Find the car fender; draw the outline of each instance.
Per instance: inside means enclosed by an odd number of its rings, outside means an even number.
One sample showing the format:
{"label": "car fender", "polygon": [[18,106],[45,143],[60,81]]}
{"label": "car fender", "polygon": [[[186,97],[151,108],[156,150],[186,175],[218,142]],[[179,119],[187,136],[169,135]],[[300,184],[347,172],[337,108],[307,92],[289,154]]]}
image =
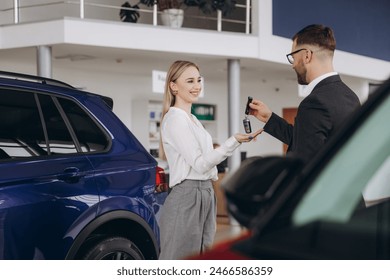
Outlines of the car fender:
{"label": "car fender", "polygon": [[[142,200],[128,197],[117,197],[113,198],[108,198],[99,203],[98,210],[98,215],[91,221],[91,213],[83,213],[76,221],[65,236],[64,239],[70,238],[74,240],[65,258],[66,259],[74,259],[77,253],[83,244],[92,233],[100,227],[109,222],[116,220],[122,219],[135,222],[145,230],[150,238],[156,251],[156,255],[158,255],[159,245],[158,239],[159,231],[157,222],[151,208],[144,202]],[[86,222],[84,218],[85,216],[89,223],[85,225]],[[96,211],[96,205],[89,209],[95,208]],[[148,223],[149,222],[154,227],[151,227]],[[82,228],[82,229],[78,231],[74,230]],[[127,210],[121,210],[119,209],[129,209]]]}

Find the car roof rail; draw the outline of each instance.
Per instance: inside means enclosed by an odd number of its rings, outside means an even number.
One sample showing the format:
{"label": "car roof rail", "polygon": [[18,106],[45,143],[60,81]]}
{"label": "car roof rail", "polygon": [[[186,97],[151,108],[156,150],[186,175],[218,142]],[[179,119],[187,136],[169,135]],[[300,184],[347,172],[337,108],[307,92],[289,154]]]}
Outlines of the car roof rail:
{"label": "car roof rail", "polygon": [[[72,89],[78,89],[73,86],[64,82],[57,80],[49,78],[38,76],[20,73],[11,72],[7,71],[0,71],[0,77],[9,77],[22,80],[39,82],[43,84],[55,85],[57,86],[64,87]],[[103,99],[104,102],[108,105],[111,110],[113,110],[113,99],[109,97],[97,94],[89,93],[90,94],[98,96]]]}
{"label": "car roof rail", "polygon": [[4,76],[22,80],[39,82],[43,84],[55,85],[58,86],[75,89],[75,87],[64,82],[49,78],[26,74],[4,71],[0,71],[0,77]]}

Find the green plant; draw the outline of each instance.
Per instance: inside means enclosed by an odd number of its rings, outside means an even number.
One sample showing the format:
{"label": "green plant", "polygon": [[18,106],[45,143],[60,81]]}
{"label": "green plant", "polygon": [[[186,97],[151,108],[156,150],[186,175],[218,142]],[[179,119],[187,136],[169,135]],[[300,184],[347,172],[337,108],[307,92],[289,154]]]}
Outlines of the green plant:
{"label": "green plant", "polygon": [[131,4],[130,3],[126,1],[125,3],[121,5],[122,8],[119,13],[119,18],[120,16],[121,21],[126,22],[137,22],[138,19],[140,15],[137,9],[139,9],[139,6],[137,5],[131,6]]}
{"label": "green plant", "polygon": [[212,13],[214,11],[221,10],[224,16],[231,14],[234,9],[237,1],[235,0],[185,0],[181,1],[175,0],[172,1],[168,0],[158,0],[157,3],[162,2],[174,2],[179,3],[179,5],[183,4],[189,7],[198,7],[203,13],[208,14]]}
{"label": "green plant", "polygon": [[232,13],[235,8],[237,1],[233,0],[211,0],[207,1],[199,1],[202,2],[206,2],[210,5],[211,2],[211,7],[212,11],[214,11],[218,10],[222,11],[223,16],[226,16]]}
{"label": "green plant", "polygon": [[180,9],[183,3],[183,1],[175,0],[157,0],[158,10],[163,11],[161,10],[172,9]]}

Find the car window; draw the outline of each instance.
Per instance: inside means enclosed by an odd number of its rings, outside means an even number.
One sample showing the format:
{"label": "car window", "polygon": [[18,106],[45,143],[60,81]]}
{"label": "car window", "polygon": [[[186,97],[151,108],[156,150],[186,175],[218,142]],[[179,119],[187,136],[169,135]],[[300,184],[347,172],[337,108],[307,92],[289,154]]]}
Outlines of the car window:
{"label": "car window", "polygon": [[41,155],[46,153],[37,144],[37,142],[44,141],[45,138],[41,120],[34,94],[28,92],[24,92],[7,89],[0,89],[0,146],[1,152],[0,159],[9,159],[15,157],[28,157]]}
{"label": "car window", "polygon": [[39,146],[48,154],[62,154],[77,153],[77,148],[65,123],[63,118],[60,113],[52,97],[48,95],[42,95],[42,93],[39,97],[39,104],[41,108],[43,115],[44,122],[46,127],[47,135],[47,143],[45,139],[37,140]]}
{"label": "car window", "polygon": [[363,195],[364,201],[366,206],[371,206],[382,202],[390,198],[390,157],[388,157],[384,164],[380,167],[368,183],[363,191]]}
{"label": "car window", "polygon": [[390,117],[390,99],[388,96],[382,103],[360,127],[331,161],[314,182],[294,212],[293,217],[294,224],[299,225],[303,225],[318,220],[336,222],[347,222],[355,211],[362,199],[364,190],[373,180],[378,181],[377,176],[388,176],[386,165],[387,160],[390,154],[390,130],[388,126],[388,120]]}
{"label": "car window", "polygon": [[69,99],[38,93],[2,88],[0,92],[0,160],[8,160],[13,158],[17,158],[63,154],[69,154],[81,152],[94,152],[106,150],[109,145],[109,138],[101,127],[96,123],[92,117],[75,102]]}
{"label": "car window", "polygon": [[69,121],[70,122],[80,144],[83,152],[92,152],[103,151],[108,147],[109,143],[108,137],[92,118],[76,103],[70,100],[62,98],[58,98],[59,102],[61,105]]}

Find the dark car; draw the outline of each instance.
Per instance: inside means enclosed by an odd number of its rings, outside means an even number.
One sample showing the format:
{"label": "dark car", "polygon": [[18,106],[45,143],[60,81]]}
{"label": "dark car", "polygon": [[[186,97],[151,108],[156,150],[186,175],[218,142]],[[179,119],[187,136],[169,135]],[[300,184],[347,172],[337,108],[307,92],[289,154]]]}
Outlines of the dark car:
{"label": "dark car", "polygon": [[345,124],[341,130],[325,145],[311,161],[306,164],[294,157],[278,157],[250,158],[222,184],[226,194],[229,212],[242,225],[249,228],[249,232],[233,240],[228,240],[203,255],[194,257],[196,259],[262,259],[273,260],[277,259],[350,260],[390,259],[390,79],[379,88]]}
{"label": "dark car", "polygon": [[166,194],[156,192],[156,187],[164,183],[163,171],[158,167],[156,161],[112,111],[113,99],[78,90],[69,85],[59,81],[40,77],[6,72],[0,72],[0,259],[157,259],[159,252],[159,238],[158,215]]}

